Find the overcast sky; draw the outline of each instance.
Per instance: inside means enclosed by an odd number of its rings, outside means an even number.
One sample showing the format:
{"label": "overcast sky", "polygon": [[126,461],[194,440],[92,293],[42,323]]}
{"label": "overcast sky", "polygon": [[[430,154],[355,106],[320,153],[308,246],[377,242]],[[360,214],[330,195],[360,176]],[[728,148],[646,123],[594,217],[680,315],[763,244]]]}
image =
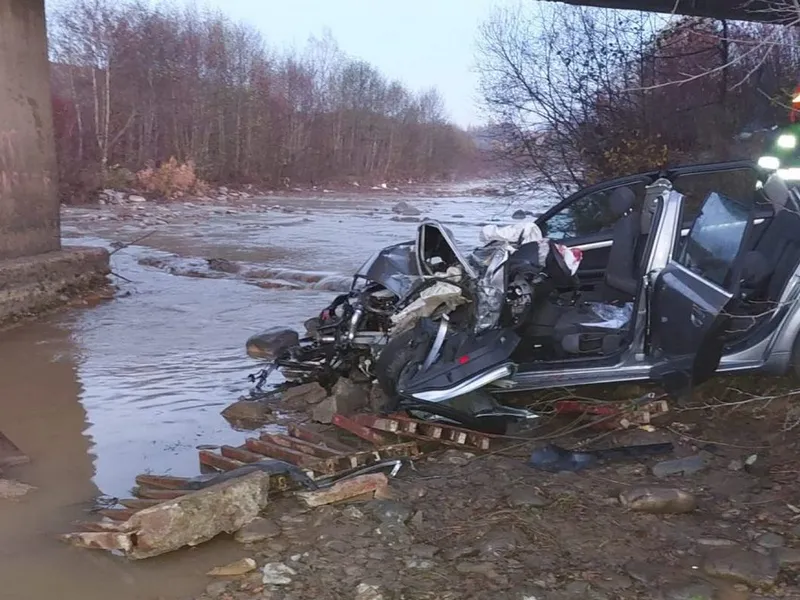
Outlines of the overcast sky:
{"label": "overcast sky", "polygon": [[235,20],[245,21],[258,29],[273,47],[291,43],[302,47],[311,35],[321,35],[327,27],[343,52],[373,64],[388,77],[400,80],[414,90],[436,86],[443,96],[450,118],[461,126],[481,123],[477,93],[477,75],[473,72],[475,41],[479,25],[495,5],[508,3],[514,0],[193,0],[192,4],[217,8]]}

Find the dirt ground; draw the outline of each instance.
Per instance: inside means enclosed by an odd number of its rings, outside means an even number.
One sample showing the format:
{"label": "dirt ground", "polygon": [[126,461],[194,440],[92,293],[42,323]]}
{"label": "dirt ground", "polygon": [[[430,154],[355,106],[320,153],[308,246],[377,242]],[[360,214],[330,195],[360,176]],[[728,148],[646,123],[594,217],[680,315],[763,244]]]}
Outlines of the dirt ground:
{"label": "dirt ground", "polygon": [[[275,500],[256,527],[267,538],[245,547],[260,569],[242,577],[211,582],[202,598],[219,600],[327,598],[390,599],[459,599],[558,600],[570,598],[605,599],[724,600],[800,598],[800,489],[796,426],[799,416],[791,398],[762,399],[743,391],[775,380],[738,381],[727,379],[705,387],[692,405],[674,409],[659,420],[655,431],[631,430],[609,434],[586,430],[557,438],[558,445],[600,447],[673,441],[675,452],[665,456],[612,462],[579,472],[546,473],[525,464],[531,449],[544,442],[517,442],[501,452],[477,456],[450,448],[422,459],[390,482],[394,499],[305,510],[292,498]],[[636,511],[620,504],[620,493],[644,486],[680,489],[695,496],[696,508],[684,514],[657,514]],[[708,465],[697,473],[656,478],[651,468],[661,461],[701,454]],[[561,417],[547,421],[536,433],[542,435],[571,425]],[[269,575],[282,570],[282,584],[264,584],[263,567]],[[797,382],[781,381],[770,394],[782,394]]]}

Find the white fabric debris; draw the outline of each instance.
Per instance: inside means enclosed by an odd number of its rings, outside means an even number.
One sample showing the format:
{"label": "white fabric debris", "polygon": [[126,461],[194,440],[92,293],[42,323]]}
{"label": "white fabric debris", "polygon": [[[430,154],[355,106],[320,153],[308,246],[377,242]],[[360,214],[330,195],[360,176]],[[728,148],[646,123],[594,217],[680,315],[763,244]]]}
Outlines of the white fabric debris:
{"label": "white fabric debris", "polygon": [[583,254],[581,250],[577,248],[572,248],[559,244],[554,244],[555,248],[562,256],[571,274],[575,275],[579,267]]}
{"label": "white fabric debris", "polygon": [[533,221],[525,221],[520,223],[504,226],[499,226],[491,224],[483,226],[480,235],[480,241],[485,244],[497,241],[505,242],[516,246],[532,242],[539,242],[544,239],[541,231],[537,224]]}
{"label": "white fabric debris", "polygon": [[462,294],[462,290],[457,286],[444,281],[440,281],[424,289],[415,300],[400,312],[391,316],[391,320],[394,325],[392,335],[405,331],[413,327],[419,319],[431,316],[442,304],[446,305],[448,312],[467,301]]}

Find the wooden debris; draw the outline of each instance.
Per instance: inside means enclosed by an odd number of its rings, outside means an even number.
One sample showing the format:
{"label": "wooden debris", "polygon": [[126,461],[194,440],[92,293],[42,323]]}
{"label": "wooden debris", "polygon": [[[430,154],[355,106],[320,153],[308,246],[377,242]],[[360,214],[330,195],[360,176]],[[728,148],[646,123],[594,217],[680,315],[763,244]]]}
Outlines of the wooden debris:
{"label": "wooden debris", "polygon": [[354,477],[336,483],[331,487],[319,490],[306,492],[297,492],[296,495],[309,507],[316,507],[368,495],[372,498],[379,493],[383,496],[385,490],[388,486],[388,479],[384,473],[374,473]]}
{"label": "wooden debris", "polygon": [[357,449],[340,441],[334,437],[296,424],[289,424],[288,429],[289,435],[295,438],[333,449],[346,454],[356,451]]}
{"label": "wooden debris", "polygon": [[206,575],[217,577],[230,577],[244,575],[256,569],[257,565],[256,561],[251,558],[244,558],[229,564],[211,569]]}
{"label": "wooden debris", "polygon": [[380,417],[369,414],[360,414],[351,416],[351,420],[359,426],[369,429],[374,429],[394,434],[398,436],[447,445],[472,448],[485,451],[490,449],[492,439],[491,435],[455,426],[439,423],[433,423],[411,418],[404,415],[394,414],[387,417]]}
{"label": "wooden debris", "polygon": [[[382,446],[390,443],[387,437],[380,434],[369,426],[366,426],[357,421],[339,414],[333,415],[332,423],[338,427],[355,435],[377,446]],[[361,416],[373,416],[371,415],[356,415],[356,417]]]}

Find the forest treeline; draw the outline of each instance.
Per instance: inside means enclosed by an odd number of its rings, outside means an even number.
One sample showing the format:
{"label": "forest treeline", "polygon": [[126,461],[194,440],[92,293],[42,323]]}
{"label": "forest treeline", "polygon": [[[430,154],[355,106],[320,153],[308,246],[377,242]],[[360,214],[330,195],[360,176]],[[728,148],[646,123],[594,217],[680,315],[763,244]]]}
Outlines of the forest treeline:
{"label": "forest treeline", "polygon": [[195,171],[198,179],[223,183],[252,183],[273,187],[317,185],[334,182],[360,183],[453,178],[472,170],[478,159],[472,136],[447,121],[443,101],[435,89],[414,93],[399,82],[389,80],[369,63],[346,56],[329,35],[311,40],[303,50],[274,49],[249,25],[232,22],[220,14],[137,2],[102,0],[67,0],[48,16],[55,128],[60,176],[65,196],[74,198],[94,189],[134,183],[135,173],[171,162]]}
{"label": "forest treeline", "polygon": [[764,130],[787,124],[793,91],[800,78],[800,35],[799,28],[555,5],[548,3],[527,3],[511,8],[500,8],[484,23],[479,36],[482,93],[494,123],[495,151],[530,187],[553,186],[564,195],[578,187],[603,179],[677,164],[757,157]]}

